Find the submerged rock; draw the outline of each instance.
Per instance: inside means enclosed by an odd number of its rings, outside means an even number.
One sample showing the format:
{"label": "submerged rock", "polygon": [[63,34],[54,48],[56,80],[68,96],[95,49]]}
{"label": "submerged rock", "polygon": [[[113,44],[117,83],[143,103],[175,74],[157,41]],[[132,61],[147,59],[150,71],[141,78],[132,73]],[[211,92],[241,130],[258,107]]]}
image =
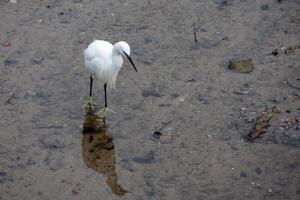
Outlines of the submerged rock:
{"label": "submerged rock", "polygon": [[155,131],[152,136],[154,139],[160,139],[160,136],[163,134],[161,132],[157,131]]}
{"label": "submerged rock", "polygon": [[269,9],[269,5],[268,4],[264,4],[260,7],[262,8],[260,9],[264,11]]}
{"label": "submerged rock", "polygon": [[228,68],[237,72],[244,73],[248,73],[252,72],[254,67],[252,61],[252,59],[247,59],[243,60],[231,60],[229,63],[229,64]]}
{"label": "submerged rock", "polygon": [[153,151],[149,151],[145,156],[141,157],[134,157],[133,160],[134,162],[142,164],[149,164],[154,162],[155,160],[156,155]]}
{"label": "submerged rock", "polygon": [[149,96],[158,97],[162,97],[162,95],[156,91],[154,90],[143,90],[142,92],[142,96],[145,97],[151,97]]}
{"label": "submerged rock", "polygon": [[17,64],[17,61],[14,59],[11,58],[7,59],[3,61],[5,66],[9,66]]}

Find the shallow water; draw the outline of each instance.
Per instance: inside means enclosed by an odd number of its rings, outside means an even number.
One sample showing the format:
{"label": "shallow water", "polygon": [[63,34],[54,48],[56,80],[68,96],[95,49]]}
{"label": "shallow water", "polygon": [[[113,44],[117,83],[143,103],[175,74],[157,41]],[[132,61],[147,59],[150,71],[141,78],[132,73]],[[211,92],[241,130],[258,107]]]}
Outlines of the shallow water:
{"label": "shallow water", "polygon": [[[0,199],[73,199],[218,199],[299,199],[299,158],[300,151],[299,118],[300,114],[299,101],[299,49],[290,54],[270,55],[274,49],[298,45],[300,28],[299,19],[300,8],[297,0],[287,0],[280,3],[272,0],[264,1],[143,1],[79,1],[20,1],[16,4],[0,1],[0,95]],[[131,46],[133,59],[139,72],[135,72],[126,60],[117,78],[116,90],[108,92],[108,106],[117,113],[108,114],[105,127],[100,118],[82,108],[87,99],[89,91],[89,75],[83,64],[82,50],[95,38],[114,42],[125,39]],[[267,132],[251,144],[244,139],[253,129],[255,122],[264,110],[274,106],[281,112],[270,123]],[[235,73],[227,68],[230,59],[253,59],[254,69],[250,74]],[[93,95],[98,105],[97,111],[104,105],[103,86],[95,81]]]}

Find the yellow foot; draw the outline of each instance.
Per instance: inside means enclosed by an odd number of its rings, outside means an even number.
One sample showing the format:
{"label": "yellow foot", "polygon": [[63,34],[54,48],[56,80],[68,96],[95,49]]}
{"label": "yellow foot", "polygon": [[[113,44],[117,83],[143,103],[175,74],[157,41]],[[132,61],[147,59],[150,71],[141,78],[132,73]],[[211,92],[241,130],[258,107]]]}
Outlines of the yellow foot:
{"label": "yellow foot", "polygon": [[103,108],[97,113],[100,114],[101,117],[106,117],[106,116],[108,112],[117,113],[115,112],[109,108],[105,107]]}
{"label": "yellow foot", "polygon": [[88,100],[83,106],[84,107],[86,107],[91,110],[94,110],[96,105],[92,96],[90,96],[89,95]]}

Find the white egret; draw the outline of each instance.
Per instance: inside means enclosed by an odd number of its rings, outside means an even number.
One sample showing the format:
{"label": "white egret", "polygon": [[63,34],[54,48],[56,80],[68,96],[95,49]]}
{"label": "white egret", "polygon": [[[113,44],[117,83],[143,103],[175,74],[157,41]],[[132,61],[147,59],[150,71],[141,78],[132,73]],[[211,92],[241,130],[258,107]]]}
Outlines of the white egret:
{"label": "white egret", "polygon": [[112,111],[107,106],[107,84],[111,89],[115,89],[115,83],[117,75],[122,66],[123,62],[122,54],[127,57],[137,73],[137,70],[130,56],[130,46],[125,41],[120,41],[113,45],[107,41],[99,40],[95,40],[89,44],[87,49],[84,50],[84,62],[90,73],[90,91],[88,100],[87,104],[92,110],[95,104],[92,97],[92,87],[94,78],[104,85],[105,100],[105,104],[104,108],[100,110],[100,112],[104,111],[104,116],[107,111]]}

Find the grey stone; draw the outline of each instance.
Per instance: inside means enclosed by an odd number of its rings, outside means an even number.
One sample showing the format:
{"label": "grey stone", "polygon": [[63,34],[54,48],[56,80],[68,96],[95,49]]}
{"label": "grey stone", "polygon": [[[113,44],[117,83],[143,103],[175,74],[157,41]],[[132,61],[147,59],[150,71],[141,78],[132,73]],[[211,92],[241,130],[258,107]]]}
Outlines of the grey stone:
{"label": "grey stone", "polygon": [[242,73],[249,73],[253,71],[254,67],[252,61],[252,59],[246,59],[244,60],[231,60],[229,63],[228,68],[231,70]]}

